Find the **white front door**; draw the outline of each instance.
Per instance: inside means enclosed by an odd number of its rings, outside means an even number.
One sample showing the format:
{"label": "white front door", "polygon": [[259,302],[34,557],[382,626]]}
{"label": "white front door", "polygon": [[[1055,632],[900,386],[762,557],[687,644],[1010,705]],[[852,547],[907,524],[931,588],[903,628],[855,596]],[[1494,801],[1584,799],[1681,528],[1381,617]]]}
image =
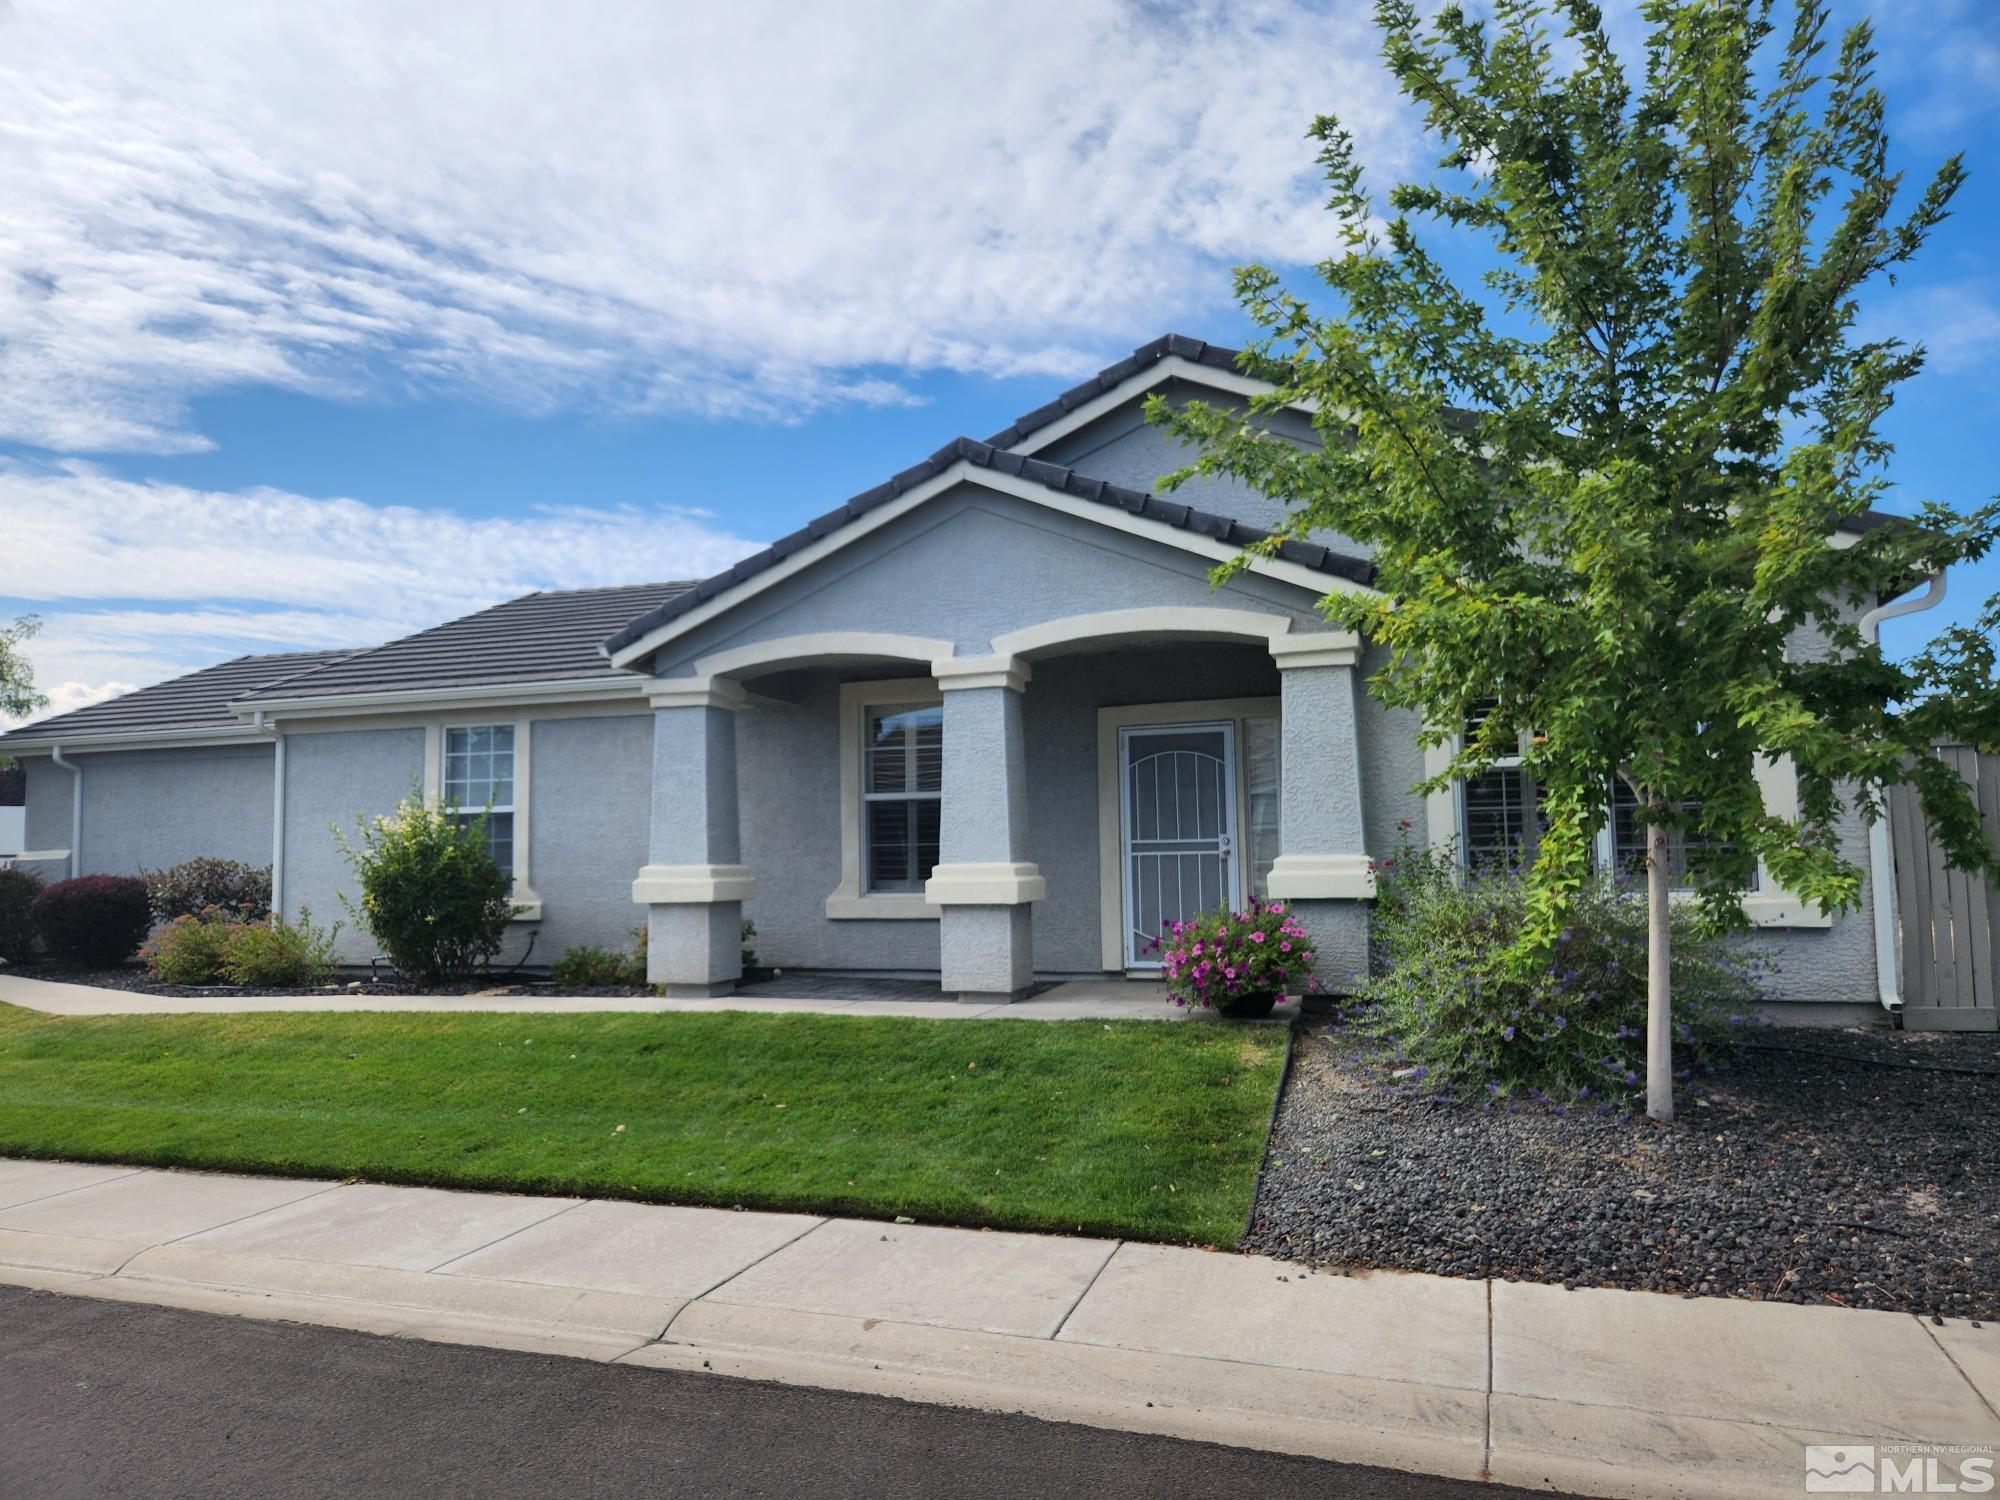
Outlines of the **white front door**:
{"label": "white front door", "polygon": [[1240,901],[1234,723],[1214,723],[1128,727],[1120,730],[1121,808],[1121,850],[1126,966],[1156,969],[1161,961],[1153,943],[1173,922]]}

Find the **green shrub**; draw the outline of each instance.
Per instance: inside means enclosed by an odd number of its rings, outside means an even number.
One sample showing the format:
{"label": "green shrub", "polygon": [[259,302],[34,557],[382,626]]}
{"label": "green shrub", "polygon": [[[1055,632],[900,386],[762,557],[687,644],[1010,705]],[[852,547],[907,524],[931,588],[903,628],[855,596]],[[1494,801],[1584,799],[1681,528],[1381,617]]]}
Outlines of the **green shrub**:
{"label": "green shrub", "polygon": [[[1648,926],[1643,897],[1603,879],[1587,885],[1549,960],[1532,973],[1521,974],[1503,958],[1525,921],[1527,892],[1521,872],[1498,870],[1461,881],[1451,851],[1405,850],[1378,869],[1378,897],[1371,934],[1375,962],[1359,1024],[1393,1044],[1413,1083],[1456,1095],[1513,1095],[1621,1105],[1643,1097]],[[1736,942],[1698,931],[1694,912],[1677,906],[1672,917],[1676,1077],[1707,1070],[1726,1059],[1752,1015],[1757,992],[1753,968]]]}
{"label": "green shrub", "polygon": [[152,925],[144,882],[136,877],[92,875],[57,882],[44,888],[33,900],[31,912],[36,933],[52,957],[90,967],[123,964],[138,948]]}
{"label": "green shrub", "polygon": [[642,985],[646,982],[646,963],[643,945],[635,954],[589,945],[570,947],[551,967],[551,979],[558,984],[582,988]]}
{"label": "green shrub", "polygon": [[164,870],[143,872],[147,895],[155,922],[170,922],[181,916],[200,916],[214,908],[229,917],[247,921],[270,911],[272,903],[271,869],[226,859],[202,857],[188,860]]}
{"label": "green shrub", "polygon": [[486,965],[500,946],[513,912],[510,881],[494,861],[487,844],[484,817],[462,822],[455,808],[428,805],[414,792],[391,813],[360,824],[352,842],[335,829],[336,839],[357,876],[359,901],[342,898],[351,915],[366,928],[401,973],[413,983],[432,984],[459,979]]}
{"label": "green shrub", "polygon": [[0,870],[0,960],[8,964],[19,964],[28,960],[32,952],[34,933],[32,906],[43,887],[40,878],[30,870],[7,868]]}
{"label": "green shrub", "polygon": [[213,985],[224,981],[224,955],[239,924],[216,907],[199,916],[187,915],[178,916],[140,952],[151,976],[165,983],[185,985]]}
{"label": "green shrub", "polygon": [[295,988],[326,984],[333,974],[332,948],[340,927],[325,931],[312,923],[309,912],[302,909],[295,924],[274,918],[268,922],[233,923],[222,958],[222,971],[231,982],[254,987]]}

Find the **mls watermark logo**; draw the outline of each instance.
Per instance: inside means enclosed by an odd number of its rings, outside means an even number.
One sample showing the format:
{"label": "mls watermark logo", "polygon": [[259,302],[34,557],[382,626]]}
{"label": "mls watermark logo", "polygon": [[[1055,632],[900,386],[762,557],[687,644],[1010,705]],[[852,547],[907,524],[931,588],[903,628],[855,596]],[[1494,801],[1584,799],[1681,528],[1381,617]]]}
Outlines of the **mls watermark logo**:
{"label": "mls watermark logo", "polygon": [[1876,1449],[1872,1446],[1808,1446],[1805,1451],[1805,1489],[1807,1493],[1876,1493]]}
{"label": "mls watermark logo", "polygon": [[1805,1450],[1805,1493],[1920,1494],[1991,1494],[1995,1487],[1993,1450],[1982,1447],[1909,1446],[1883,1447],[1873,1445],[1847,1444],[1839,1445],[1808,1445]]}

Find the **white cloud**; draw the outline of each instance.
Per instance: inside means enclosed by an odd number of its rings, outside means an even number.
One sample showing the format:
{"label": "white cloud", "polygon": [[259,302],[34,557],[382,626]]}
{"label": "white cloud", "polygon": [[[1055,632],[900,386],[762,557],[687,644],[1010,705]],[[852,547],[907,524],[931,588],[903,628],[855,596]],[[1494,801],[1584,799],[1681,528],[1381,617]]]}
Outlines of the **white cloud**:
{"label": "white cloud", "polygon": [[567,404],[767,416],[828,403],[907,401],[903,378],[931,369],[1070,375],[1151,325],[1161,307],[1215,303],[1226,285],[1217,263],[1244,258],[1308,259],[1333,247],[1305,128],[1314,112],[1337,107],[1383,160],[1402,150],[1404,125],[1361,5],[1320,13],[1276,0],[1023,0],[974,8],[927,4],[565,7],[473,0],[302,8],[225,0],[195,6],[19,0],[0,14],[0,406],[0,434],[65,452],[195,449],[187,398],[244,381],[332,392],[390,385],[466,390],[531,409]]}
{"label": "white cloud", "polygon": [[224,493],[117,478],[72,462],[50,471],[0,466],[0,508],[10,545],[0,549],[0,596],[43,614],[47,628],[27,646],[39,681],[102,696],[245,653],[374,644],[531,590],[708,576],[757,549],[758,543],[732,535],[710,519],[671,507],[549,508],[503,518],[470,518],[443,510],[314,499],[275,490]]}
{"label": "white cloud", "polygon": [[1864,311],[1859,323],[1859,335],[1871,339],[1895,338],[1909,344],[1922,344],[1926,354],[1926,371],[1949,375],[1967,373],[1987,365],[2000,350],[2000,306],[1982,282],[1958,282],[1919,286],[1904,286],[1880,291]]}

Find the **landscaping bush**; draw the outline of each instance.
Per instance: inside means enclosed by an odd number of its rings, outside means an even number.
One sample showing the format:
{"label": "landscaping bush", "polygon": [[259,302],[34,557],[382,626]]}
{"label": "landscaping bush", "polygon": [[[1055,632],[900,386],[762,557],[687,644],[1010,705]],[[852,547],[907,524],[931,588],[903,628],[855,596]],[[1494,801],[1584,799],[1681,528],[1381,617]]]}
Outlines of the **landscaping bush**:
{"label": "landscaping bush", "polygon": [[38,875],[26,869],[0,869],[0,960],[8,964],[21,964],[31,956],[34,933],[32,906],[43,887]]}
{"label": "landscaping bush", "polygon": [[335,829],[335,837],[356,874],[360,890],[359,902],[342,897],[348,911],[368,930],[400,972],[415,984],[432,984],[459,979],[486,965],[498,950],[512,915],[511,884],[488,850],[484,817],[463,821],[455,808],[428,805],[414,792],[391,813],[359,824],[357,840],[351,841]]}
{"label": "landscaping bush", "polygon": [[302,909],[295,924],[274,918],[267,922],[245,922],[232,925],[222,959],[223,974],[233,983],[253,987],[298,988],[326,984],[333,974],[332,948],[340,927],[324,930],[312,923],[309,911]]}
{"label": "landscaping bush", "polygon": [[255,867],[233,860],[205,857],[188,860],[165,870],[143,872],[147,895],[155,922],[171,922],[182,916],[198,917],[212,909],[243,921],[270,911],[272,904],[271,867]]}
{"label": "landscaping bush", "polygon": [[52,957],[93,967],[121,964],[137,950],[152,924],[145,883],[137,877],[92,875],[57,882],[44,888],[34,899],[31,910],[36,933]]}
{"label": "landscaping bush", "polygon": [[646,981],[646,961],[643,941],[637,952],[630,953],[588,945],[570,947],[551,967],[551,979],[558,984],[581,988],[643,985]]}
{"label": "landscaping bush", "polygon": [[[1378,870],[1378,898],[1371,932],[1375,972],[1368,983],[1361,1025],[1393,1043],[1418,1085],[1457,1095],[1527,1096],[1622,1105],[1643,1098],[1648,924],[1643,896],[1600,879],[1586,886],[1548,961],[1529,973],[1517,972],[1505,955],[1526,920],[1527,889],[1522,872],[1501,870],[1461,882],[1451,851],[1405,850]],[[1676,1077],[1710,1069],[1725,1061],[1751,1017],[1757,991],[1753,966],[1733,939],[1702,932],[1692,910],[1677,905],[1672,915],[1672,974]]]}
{"label": "landscaping bush", "polygon": [[218,908],[212,908],[200,915],[178,915],[140,953],[151,976],[165,983],[187,985],[212,985],[224,980],[224,956],[238,924]]}

